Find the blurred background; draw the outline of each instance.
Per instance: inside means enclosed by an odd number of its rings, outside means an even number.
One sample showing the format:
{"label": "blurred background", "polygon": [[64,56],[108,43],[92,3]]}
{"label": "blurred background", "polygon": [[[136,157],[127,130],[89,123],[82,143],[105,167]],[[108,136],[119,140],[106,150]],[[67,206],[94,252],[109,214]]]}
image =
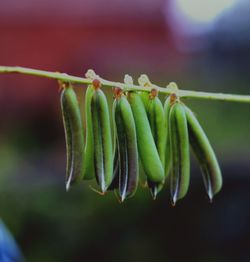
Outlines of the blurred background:
{"label": "blurred background", "polygon": [[[249,261],[250,253],[250,191],[250,104],[224,103],[216,101],[186,100],[187,104],[193,109],[207,133],[216,152],[223,172],[224,186],[211,205],[207,199],[197,163],[192,158],[191,186],[188,195],[173,208],[170,203],[168,188],[163,190],[156,201],[152,200],[149,191],[140,188],[134,198],[130,199],[123,204],[119,204],[112,193],[102,197],[90,190],[87,183],[77,186],[66,194],[64,189],[65,163],[65,146],[59,99],[59,91],[56,81],[23,75],[0,75],[0,216],[14,236],[27,261],[121,261]],[[131,74],[135,80],[143,73],[148,74],[152,82],[164,86],[175,80],[182,89],[231,93],[250,94],[250,15],[250,0],[126,0],[70,0],[51,1],[47,0],[0,0],[0,64],[8,66],[22,66],[83,76],[90,67],[104,78],[122,82],[125,73]],[[83,104],[84,87],[77,87],[79,98]],[[112,95],[107,91],[111,103]]]}

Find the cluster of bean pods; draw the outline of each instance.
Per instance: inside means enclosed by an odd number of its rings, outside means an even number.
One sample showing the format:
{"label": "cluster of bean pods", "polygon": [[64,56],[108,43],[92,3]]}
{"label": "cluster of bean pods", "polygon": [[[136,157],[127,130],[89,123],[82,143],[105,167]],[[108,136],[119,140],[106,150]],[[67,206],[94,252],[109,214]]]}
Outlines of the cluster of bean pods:
{"label": "cluster of bean pods", "polygon": [[[176,201],[184,197],[188,191],[190,178],[190,154],[189,149],[190,145],[200,165],[207,194],[210,200],[219,192],[222,186],[222,178],[220,168],[216,156],[204,131],[192,111],[182,102],[174,92],[165,99],[164,106],[158,96],[158,91],[152,88],[151,92],[141,91],[134,91],[124,92],[119,87],[114,88],[114,99],[111,120],[107,99],[101,88],[100,80],[94,79],[91,85],[87,87],[85,98],[85,113],[86,130],[84,130],[79,102],[72,86],[64,85],[61,94],[61,105],[66,141],[67,160],[66,173],[66,191],[73,184],[82,180],[96,179],[100,193],[104,194],[108,191],[114,191],[121,202],[135,194],[139,181],[139,177],[146,177],[145,183],[149,189],[154,199],[163,188],[165,184],[170,188],[171,201],[174,206]],[[113,122],[113,129],[110,127]]]}

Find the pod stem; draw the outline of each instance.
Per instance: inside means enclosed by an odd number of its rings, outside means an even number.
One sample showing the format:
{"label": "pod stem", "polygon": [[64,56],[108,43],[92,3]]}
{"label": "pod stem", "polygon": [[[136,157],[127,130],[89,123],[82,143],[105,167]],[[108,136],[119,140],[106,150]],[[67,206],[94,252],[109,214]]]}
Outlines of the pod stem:
{"label": "pod stem", "polygon": [[[93,76],[101,82],[102,86],[111,87],[115,86],[121,88],[124,92],[129,91],[140,91],[151,92],[152,88],[157,89],[158,92],[164,94],[169,94],[176,93],[179,97],[183,98],[202,99],[224,101],[233,102],[250,103],[250,95],[244,95],[228,94],[207,92],[184,90],[174,88],[172,82],[165,87],[161,87],[154,84],[144,86],[131,84],[127,84],[105,80],[94,73]],[[69,75],[65,73],[47,71],[28,68],[23,67],[9,66],[0,66],[0,74],[17,73],[49,78],[62,81],[63,82],[68,82],[74,84],[92,84],[94,78],[86,78]],[[89,70],[93,73],[95,71]]]}

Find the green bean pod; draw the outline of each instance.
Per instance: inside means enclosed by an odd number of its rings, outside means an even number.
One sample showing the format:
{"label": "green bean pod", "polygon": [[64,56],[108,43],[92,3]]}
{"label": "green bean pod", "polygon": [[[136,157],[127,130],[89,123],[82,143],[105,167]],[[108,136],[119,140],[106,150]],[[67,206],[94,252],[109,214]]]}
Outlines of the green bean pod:
{"label": "green bean pod", "polygon": [[176,201],[184,197],[188,191],[190,176],[190,167],[189,148],[189,144],[187,124],[186,116],[184,106],[177,100],[172,106],[170,112],[169,122],[170,126],[170,139],[172,167],[172,171],[170,175],[170,189],[172,201],[173,205],[175,205]]}
{"label": "green bean pod", "polygon": [[141,162],[145,173],[148,179],[153,182],[160,183],[164,180],[164,170],[157,150],[151,130],[145,108],[139,94],[135,92],[128,92],[128,100],[131,106],[135,122],[137,137],[138,149]]}
{"label": "green bean pod", "polygon": [[[164,112],[162,104],[160,100],[156,95],[155,97],[151,97],[148,102],[147,111],[148,118],[155,144],[161,161],[163,167],[165,167],[165,156],[166,140],[165,121]],[[151,181],[148,178],[148,185],[151,191],[153,198],[155,199],[159,191],[163,188],[164,184],[164,181],[160,183],[155,183]]]}
{"label": "green bean pod", "polygon": [[119,190],[118,194],[122,203],[127,197],[131,197],[135,193],[137,188],[139,175],[138,164],[138,155],[137,142],[135,122],[131,108],[125,96],[122,95],[114,100],[115,108],[115,121],[117,136],[118,159],[119,163],[118,167],[119,179]]}
{"label": "green bean pod", "polygon": [[146,110],[147,110],[149,99],[150,93],[148,92],[143,91],[139,91],[138,94],[139,94],[144,105]]}
{"label": "green bean pod", "polygon": [[71,86],[63,89],[61,93],[61,107],[65,134],[67,162],[66,167],[66,190],[68,191],[70,187],[73,183],[77,182],[81,179],[83,172],[84,148],[84,132],[82,124],[81,115],[77,97],[72,87]]}
{"label": "green bean pod", "polygon": [[165,128],[165,144],[166,142],[165,151],[165,177],[166,179],[170,176],[169,175],[171,164],[171,153],[170,146],[169,131],[169,117],[171,106],[171,96],[167,96],[169,97],[165,100],[164,107],[164,112],[165,122],[164,120]]}
{"label": "green bean pod", "polygon": [[112,181],[109,187],[108,186],[108,190],[111,190],[112,191],[119,188],[119,166],[118,149],[117,144],[116,142],[115,154],[114,152],[113,163],[113,176]]}
{"label": "green bean pod", "polygon": [[109,112],[106,96],[101,89],[97,88],[94,93],[91,100],[91,115],[93,132],[94,150],[94,164],[95,174],[97,182],[100,186],[102,193],[106,192],[107,189],[111,183],[113,178],[113,161],[112,140],[110,123]]}
{"label": "green bean pod", "polygon": [[[143,166],[139,155],[139,176],[141,185],[143,185],[143,187],[148,187],[148,184],[147,177],[143,168]],[[146,112],[147,110],[148,103],[149,101],[149,97],[150,93],[149,92],[141,91],[136,92],[139,94],[142,101],[144,105]],[[151,192],[152,194],[152,191]]]}
{"label": "green bean pod", "polygon": [[91,100],[95,91],[93,85],[89,85],[87,88],[85,95],[85,109],[86,129],[86,140],[84,156],[85,157],[84,164],[84,174],[83,178],[87,180],[94,178],[95,174],[94,159],[94,149],[93,128],[92,124],[91,105]]}
{"label": "green bean pod", "polygon": [[204,184],[210,201],[212,201],[214,195],[220,191],[222,186],[222,177],[221,172],[216,156],[212,147],[203,129],[197,119],[193,113],[189,108],[185,106],[186,115],[187,119],[189,136],[190,144],[195,155],[200,165],[201,171],[202,171]]}
{"label": "green bean pod", "polygon": [[[117,133],[115,121],[115,115],[116,103],[114,102],[112,106],[112,116],[113,134],[113,177],[112,182],[109,187],[108,190],[114,190],[119,188],[119,163],[118,150]],[[115,87],[113,91],[114,91],[114,97],[115,97],[120,94],[122,94],[122,90],[120,88],[116,87]]]}

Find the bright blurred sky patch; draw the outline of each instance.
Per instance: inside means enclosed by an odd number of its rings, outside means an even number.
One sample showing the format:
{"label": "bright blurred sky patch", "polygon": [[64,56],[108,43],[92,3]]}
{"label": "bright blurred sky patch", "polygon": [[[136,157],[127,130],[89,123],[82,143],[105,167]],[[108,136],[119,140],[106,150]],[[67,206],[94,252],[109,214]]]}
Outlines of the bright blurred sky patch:
{"label": "bright blurred sky patch", "polygon": [[202,0],[204,1],[198,0],[177,0],[177,6],[178,8],[186,17],[194,22],[203,23],[208,23],[213,22],[214,18],[215,19],[221,14],[225,11],[233,6],[236,2],[236,0]]}

